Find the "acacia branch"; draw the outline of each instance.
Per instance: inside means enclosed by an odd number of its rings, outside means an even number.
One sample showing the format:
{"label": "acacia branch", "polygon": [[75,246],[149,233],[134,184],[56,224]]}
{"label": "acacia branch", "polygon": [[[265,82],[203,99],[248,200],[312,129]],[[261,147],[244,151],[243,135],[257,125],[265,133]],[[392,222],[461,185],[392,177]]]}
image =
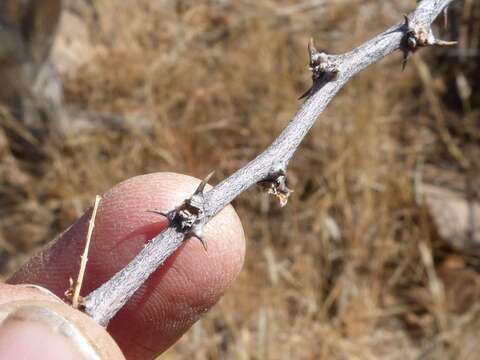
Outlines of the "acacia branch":
{"label": "acacia branch", "polygon": [[160,213],[168,218],[170,223],[166,229],[151,240],[132,261],[109,280],[87,296],[84,303],[85,312],[100,324],[105,325],[123,306],[152,273],[177,249],[186,238],[194,236],[202,240],[202,229],[207,222],[234,199],[254,184],[262,184],[285,204],[290,192],[286,184],[286,174],[288,164],[298,147],[309,130],[334,96],[351,78],[365,68],[398,49],[403,50],[406,60],[409,54],[421,47],[432,45],[446,45],[446,43],[435,39],[431,30],[431,25],[434,20],[453,0],[423,0],[404,22],[397,24],[348,53],[337,55],[330,55],[317,52],[313,46],[309,46],[313,85],[306,94],[307,98],[288,125],[267,149],[253,160],[207,192],[203,192],[205,182],[202,183],[192,196],[175,209],[167,213]]}

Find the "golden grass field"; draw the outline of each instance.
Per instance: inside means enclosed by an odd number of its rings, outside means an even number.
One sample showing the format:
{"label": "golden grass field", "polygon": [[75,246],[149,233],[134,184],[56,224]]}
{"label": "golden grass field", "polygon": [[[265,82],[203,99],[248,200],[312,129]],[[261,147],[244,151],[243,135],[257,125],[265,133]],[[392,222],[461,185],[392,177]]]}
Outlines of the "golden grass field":
{"label": "golden grass field", "polygon": [[[314,127],[293,159],[288,176],[294,193],[285,209],[258,189],[251,189],[233,202],[246,231],[247,248],[245,268],[223,299],[162,357],[166,359],[476,359],[480,358],[479,258],[474,254],[452,250],[439,233],[417,192],[416,175],[421,174],[424,182],[435,183],[439,173],[448,173],[451,185],[461,185],[466,177],[480,183],[480,85],[478,52],[461,57],[455,49],[428,49],[417,53],[402,74],[400,53],[391,56],[361,73],[339,93]],[[301,103],[296,99],[310,86],[306,45],[311,36],[319,48],[335,53],[349,50],[396,22],[416,5],[414,1],[393,0],[317,1],[272,0],[124,1],[95,1],[95,11],[86,7],[69,15],[88,28],[85,36],[73,39],[85,61],[66,65],[62,73],[67,103],[78,108],[117,114],[149,123],[149,131],[133,125],[131,131],[89,132],[61,140],[38,142],[24,134],[24,142],[43,159],[33,160],[0,128],[0,261],[2,278],[7,278],[21,263],[74,221],[95,197],[123,179],[148,172],[171,171],[202,177],[215,169],[214,183],[218,182],[261,152],[287,123]],[[448,39],[460,38],[460,46],[478,51],[480,40],[480,5],[472,1],[464,0],[451,9],[448,30],[435,29]],[[465,79],[471,92],[458,85]]]}

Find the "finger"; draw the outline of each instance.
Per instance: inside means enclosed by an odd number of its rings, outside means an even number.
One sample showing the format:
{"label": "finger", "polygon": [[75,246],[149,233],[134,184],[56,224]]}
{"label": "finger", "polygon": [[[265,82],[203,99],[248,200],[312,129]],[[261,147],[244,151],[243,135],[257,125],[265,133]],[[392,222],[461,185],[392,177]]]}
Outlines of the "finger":
{"label": "finger", "polygon": [[[216,303],[227,287],[240,271],[244,255],[244,236],[240,221],[232,207],[227,207],[206,225],[205,240],[209,243],[207,253],[198,240],[192,239],[185,241],[181,248],[158,269],[111,322],[108,329],[129,359],[140,359],[151,358],[168,347],[177,339],[208,309]],[[104,196],[97,213],[82,294],[87,294],[103,283],[124,266],[135,256],[148,240],[167,226],[166,219],[160,215],[147,212],[152,209],[171,210],[192,194],[199,183],[198,179],[171,173],[159,173],[132,178],[116,186]],[[61,297],[68,286],[68,278],[76,276],[88,226],[90,212],[88,212],[56,240],[52,245],[36,256],[10,279],[10,283],[32,283],[42,285]]]}
{"label": "finger", "polygon": [[86,315],[65,304],[53,295],[42,289],[29,286],[0,284],[0,359],[69,359],[73,360],[91,358],[119,360],[124,358],[118,346],[106,331]]}

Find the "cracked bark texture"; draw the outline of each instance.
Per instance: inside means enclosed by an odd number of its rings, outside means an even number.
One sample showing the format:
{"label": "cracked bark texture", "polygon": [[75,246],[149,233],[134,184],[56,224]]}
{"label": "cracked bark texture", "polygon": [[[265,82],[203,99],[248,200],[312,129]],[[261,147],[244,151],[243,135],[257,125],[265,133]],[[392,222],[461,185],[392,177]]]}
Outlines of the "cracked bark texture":
{"label": "cracked bark texture", "polygon": [[[337,92],[355,75],[370,65],[397,50],[405,50],[406,36],[416,36],[411,30],[431,32],[430,26],[435,19],[453,0],[424,0],[418,4],[417,9],[408,15],[408,24],[402,21],[349,52],[337,55],[321,55],[322,59],[329,62],[326,67],[335,69],[335,77],[315,74],[312,88],[308,91],[306,100],[286,127],[267,149],[243,167],[208,191],[204,193],[201,216],[193,220],[195,229],[199,229],[235,198],[250,187],[258,183],[285,184],[277,179],[286,176],[288,164],[305,136]],[[190,229],[182,229],[171,223],[168,228],[152,239],[132,261],[109,280],[85,298],[84,309],[94,320],[103,325],[108,324],[109,320],[116,314],[143,283],[181,244],[191,233]],[[440,45],[437,41],[434,45]]]}

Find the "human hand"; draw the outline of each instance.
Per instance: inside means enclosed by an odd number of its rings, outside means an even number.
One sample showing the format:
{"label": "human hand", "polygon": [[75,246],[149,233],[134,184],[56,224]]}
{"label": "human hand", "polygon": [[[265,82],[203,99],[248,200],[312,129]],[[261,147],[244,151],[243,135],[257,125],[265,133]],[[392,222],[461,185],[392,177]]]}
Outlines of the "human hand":
{"label": "human hand", "polygon": [[[204,250],[200,242],[195,239],[190,239],[154,273],[110,323],[106,331],[86,315],[61,302],[53,295],[36,287],[21,285],[0,285],[0,358],[23,358],[74,359],[84,359],[86,350],[95,352],[103,359],[123,359],[119,347],[127,359],[152,359],[171,345],[204,313],[217,302],[225,290],[240,271],[244,256],[244,236],[241,224],[233,208],[228,206],[206,225],[205,238],[208,242],[208,253]],[[187,176],[169,173],[158,173],[132,178],[116,186],[104,196],[97,213],[82,292],[86,294],[98,287],[129,262],[139,251],[145,243],[167,226],[167,220],[163,217],[145,211],[149,209],[171,210],[186,198],[198,187],[199,180]],[[92,210],[88,210],[80,219],[49,246],[30,260],[9,280],[9,284],[33,284],[42,286],[62,298],[69,285],[69,278],[76,278]]]}

